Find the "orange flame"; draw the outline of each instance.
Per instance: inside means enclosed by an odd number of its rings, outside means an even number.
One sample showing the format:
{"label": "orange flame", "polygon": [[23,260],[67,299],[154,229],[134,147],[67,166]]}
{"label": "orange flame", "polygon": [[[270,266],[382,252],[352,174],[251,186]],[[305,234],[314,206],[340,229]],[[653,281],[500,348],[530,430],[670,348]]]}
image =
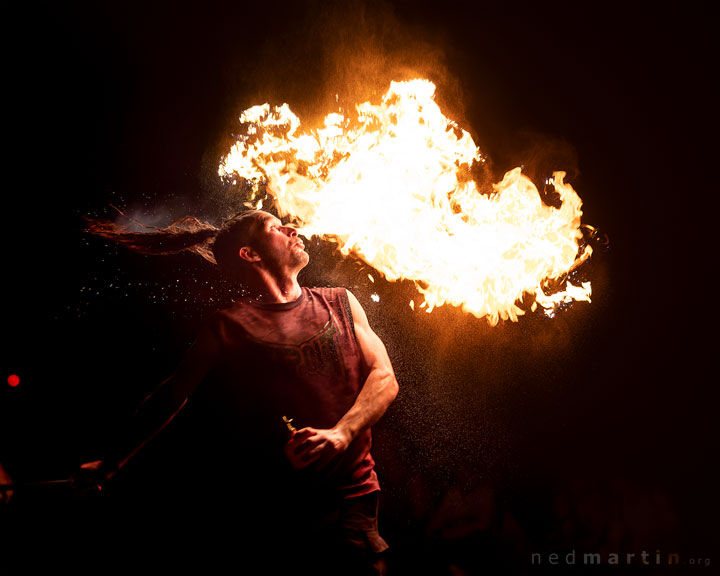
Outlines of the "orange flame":
{"label": "orange flame", "polygon": [[518,305],[527,295],[534,296],[533,311],[539,304],[549,315],[561,301],[590,300],[590,283],[576,286],[567,281],[565,289],[549,295],[543,290],[591,255],[590,246],[578,255],[581,237],[581,199],[558,171],[552,181],[561,201],[559,208],[544,205],[534,184],[517,168],[508,172],[490,195],[481,194],[469,175],[472,165],[485,160],[468,132],[444,116],[434,99],[435,86],[427,80],[393,82],[379,105],[365,102],[356,106],[357,120],[353,124],[342,113],[327,114],[324,128],[301,133],[299,120],[286,104],[271,109],[268,104],[248,108],[240,118],[244,131],[220,166],[219,173],[224,178],[240,177],[252,185],[256,207],[262,183],[272,196],[280,216],[290,216],[299,224],[302,234],[336,241],[343,255],[353,254],[371,265],[389,281],[404,279],[413,281],[425,300],[418,306],[412,300],[409,306],[429,311],[448,303],[496,325],[500,318],[515,321],[525,312]]}

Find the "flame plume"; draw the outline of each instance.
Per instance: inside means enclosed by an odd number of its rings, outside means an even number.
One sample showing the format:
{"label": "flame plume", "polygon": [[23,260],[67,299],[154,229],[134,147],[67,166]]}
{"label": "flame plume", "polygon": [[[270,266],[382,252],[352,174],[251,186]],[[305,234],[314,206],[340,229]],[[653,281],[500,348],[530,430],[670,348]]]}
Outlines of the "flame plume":
{"label": "flame plume", "polygon": [[508,172],[490,195],[481,193],[469,174],[474,164],[485,161],[469,133],[444,116],[434,99],[435,86],[427,80],[393,82],[379,105],[365,102],[356,106],[357,118],[352,121],[339,112],[327,115],[322,129],[305,132],[300,131],[300,121],[286,104],[272,108],[267,104],[246,109],[239,118],[243,131],[220,166],[219,173],[225,179],[241,178],[251,184],[259,208],[262,186],[273,198],[280,215],[294,218],[305,235],[335,240],[343,255],[353,254],[371,265],[388,280],[411,279],[425,300],[418,307],[429,311],[446,304],[456,306],[495,325],[501,318],[516,321],[525,311],[517,305],[530,295],[534,311],[539,304],[549,314],[559,303],[574,300],[590,300],[590,283],[577,286],[565,281],[565,289],[546,295],[547,287],[590,256],[590,246],[581,251],[581,199],[558,171],[551,180],[560,199],[559,208],[544,205],[534,184],[517,168]]}

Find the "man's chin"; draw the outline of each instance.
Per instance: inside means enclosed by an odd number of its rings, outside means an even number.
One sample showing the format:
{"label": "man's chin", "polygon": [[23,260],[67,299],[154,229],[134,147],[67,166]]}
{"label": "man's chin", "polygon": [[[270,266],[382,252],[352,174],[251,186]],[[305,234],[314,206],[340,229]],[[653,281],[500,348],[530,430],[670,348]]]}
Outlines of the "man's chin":
{"label": "man's chin", "polygon": [[310,257],[308,253],[303,250],[301,251],[297,251],[294,255],[296,259],[297,264],[299,268],[303,268],[309,263]]}

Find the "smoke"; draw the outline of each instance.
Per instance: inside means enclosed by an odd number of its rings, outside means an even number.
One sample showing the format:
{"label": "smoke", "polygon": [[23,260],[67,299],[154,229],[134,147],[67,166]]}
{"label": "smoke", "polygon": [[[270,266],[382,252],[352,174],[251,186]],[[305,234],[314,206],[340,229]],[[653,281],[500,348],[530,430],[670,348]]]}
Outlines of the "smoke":
{"label": "smoke", "polygon": [[391,81],[425,77],[438,86],[439,103],[455,120],[462,112],[461,84],[448,70],[445,60],[446,40],[425,26],[410,23],[398,16],[389,3],[347,0],[332,3],[314,2],[300,3],[305,8],[288,29],[267,38],[251,68],[238,68],[234,73],[243,77],[235,85],[244,92],[234,108],[235,120],[244,107],[265,102],[277,105],[287,102],[303,121],[319,121],[328,113],[342,106],[350,113],[355,103],[376,100],[384,94]]}
{"label": "smoke", "polygon": [[316,32],[321,39],[324,64],[323,71],[323,84],[332,95],[336,93],[351,103],[376,99],[386,91],[391,81],[410,80],[418,77],[430,79],[438,88],[441,106],[457,119],[462,103],[460,83],[449,71],[445,61],[444,39],[440,38],[433,39],[429,30],[419,25],[413,25],[399,19],[389,5],[354,2],[346,4],[332,4]]}
{"label": "smoke", "polygon": [[570,142],[562,137],[526,128],[515,132],[513,142],[513,151],[508,151],[510,163],[523,167],[523,172],[535,182],[541,184],[542,180],[558,170],[566,173],[569,181],[574,181],[580,174],[578,154],[575,146]]}

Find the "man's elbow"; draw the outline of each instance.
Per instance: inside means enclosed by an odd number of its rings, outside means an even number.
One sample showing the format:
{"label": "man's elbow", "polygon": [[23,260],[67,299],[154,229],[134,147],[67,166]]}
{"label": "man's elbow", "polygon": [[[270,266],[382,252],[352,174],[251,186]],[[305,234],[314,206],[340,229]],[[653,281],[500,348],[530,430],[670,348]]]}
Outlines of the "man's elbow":
{"label": "man's elbow", "polygon": [[384,379],[385,383],[384,390],[385,396],[387,399],[387,405],[391,404],[395,399],[399,392],[399,385],[395,376],[392,371],[388,371]]}

